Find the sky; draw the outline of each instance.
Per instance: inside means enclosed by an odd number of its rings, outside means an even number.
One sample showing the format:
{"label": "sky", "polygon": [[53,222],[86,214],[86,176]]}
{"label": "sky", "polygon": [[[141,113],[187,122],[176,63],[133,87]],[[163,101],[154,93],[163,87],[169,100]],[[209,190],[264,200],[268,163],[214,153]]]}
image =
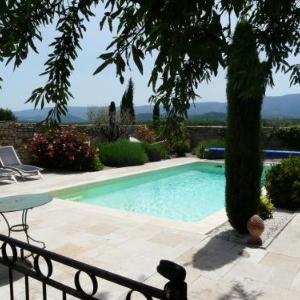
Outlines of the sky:
{"label": "sky", "polygon": [[[153,65],[154,59],[148,56],[144,62],[144,75],[140,74],[136,67],[132,64],[132,70],[126,72],[125,82],[122,86],[115,74],[115,70],[114,66],[110,66],[97,75],[93,76],[93,72],[102,63],[97,57],[105,51],[106,46],[110,43],[112,35],[107,29],[101,32],[99,30],[99,18],[96,17],[87,24],[87,31],[81,43],[82,49],[78,54],[78,58],[74,64],[75,69],[71,77],[71,91],[75,98],[70,100],[69,105],[76,106],[108,106],[111,101],[115,101],[118,106],[128,80],[131,76],[135,85],[135,90],[134,101],[135,105],[146,105],[153,91],[147,85]],[[53,28],[49,27],[43,30],[43,42],[38,44],[39,54],[31,52],[28,58],[23,63],[20,68],[13,71],[12,64],[5,66],[0,64],[0,76],[4,79],[0,93],[0,107],[7,108],[17,111],[34,108],[31,103],[24,104],[30,96],[32,90],[42,85],[45,81],[45,77],[38,76],[44,69],[43,65],[46,60],[50,50],[48,46],[57,34]],[[199,86],[198,93],[202,98],[197,101],[211,101],[226,102],[226,71],[220,70],[218,76],[212,79],[209,84],[204,83]],[[266,89],[266,96],[278,96],[300,92],[299,86],[289,87],[289,76],[279,73],[274,76],[275,80],[275,87]],[[291,58],[290,62],[295,63],[297,58]]]}

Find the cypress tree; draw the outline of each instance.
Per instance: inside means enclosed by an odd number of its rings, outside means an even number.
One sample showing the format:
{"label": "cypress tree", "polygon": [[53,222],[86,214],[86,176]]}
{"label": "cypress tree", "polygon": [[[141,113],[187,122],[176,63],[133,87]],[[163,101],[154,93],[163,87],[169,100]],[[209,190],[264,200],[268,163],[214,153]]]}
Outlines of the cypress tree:
{"label": "cypress tree", "polygon": [[108,114],[109,118],[109,122],[108,127],[105,133],[106,136],[110,142],[113,141],[117,140],[119,136],[119,130],[117,125],[116,114],[116,107],[115,102],[112,101],[109,106],[109,110]]}
{"label": "cypress tree", "polygon": [[135,114],[133,101],[134,89],[134,85],[132,80],[130,77],[127,88],[124,93],[121,102],[120,109],[121,119],[123,123],[134,123],[135,119]]}
{"label": "cypress tree", "polygon": [[237,23],[228,59],[227,89],[228,111],[225,161],[226,165],[226,209],[230,224],[238,231],[242,233],[247,233],[247,221],[252,215],[257,213],[261,190],[260,184],[262,169],[261,146],[260,138],[261,136],[261,109],[263,98],[265,91],[265,63],[260,63],[256,47],[256,40],[251,25],[245,21]]}
{"label": "cypress tree", "polygon": [[112,101],[109,106],[109,123],[111,124],[115,124],[116,122],[116,106],[114,101]]}
{"label": "cypress tree", "polygon": [[156,131],[159,127],[160,119],[160,106],[159,102],[156,102],[153,109],[153,120],[152,125],[153,123],[153,127]]}

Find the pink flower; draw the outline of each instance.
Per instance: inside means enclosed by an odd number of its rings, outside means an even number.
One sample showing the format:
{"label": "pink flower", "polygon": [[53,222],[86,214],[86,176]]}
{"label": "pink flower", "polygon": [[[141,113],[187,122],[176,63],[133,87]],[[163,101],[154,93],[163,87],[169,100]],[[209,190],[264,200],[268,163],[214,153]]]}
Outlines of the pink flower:
{"label": "pink flower", "polygon": [[48,151],[48,156],[52,158],[54,157],[54,151]]}

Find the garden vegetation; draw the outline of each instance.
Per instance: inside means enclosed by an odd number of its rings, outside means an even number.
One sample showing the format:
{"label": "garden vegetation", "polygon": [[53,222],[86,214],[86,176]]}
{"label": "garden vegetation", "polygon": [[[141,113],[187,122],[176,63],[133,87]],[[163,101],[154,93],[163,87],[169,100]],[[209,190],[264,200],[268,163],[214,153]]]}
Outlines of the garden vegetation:
{"label": "garden vegetation", "polygon": [[272,167],[268,172],[266,176],[265,183],[265,188],[266,186],[268,196],[271,200],[274,205],[279,208],[294,209],[300,209],[300,158],[290,158],[284,160],[279,164]]}
{"label": "garden vegetation", "polygon": [[114,167],[121,167],[128,166],[141,165],[147,162],[148,158],[142,143],[133,143],[126,140],[119,140],[111,143],[101,144],[98,146],[99,148],[101,159],[104,165]]}
{"label": "garden vegetation", "polygon": [[101,162],[100,164],[99,155],[97,149],[90,144],[90,138],[85,134],[72,127],[65,129],[52,129],[45,132],[35,135],[32,144],[33,163],[39,166],[49,169],[75,171],[97,171],[103,168]]}
{"label": "garden vegetation", "polygon": [[4,109],[0,108],[0,121],[17,121],[17,118],[16,117],[12,111],[8,109]]}
{"label": "garden vegetation", "polygon": [[291,150],[300,150],[300,126],[289,126],[291,127],[280,128],[277,133],[277,136],[284,147]]}
{"label": "garden vegetation", "polygon": [[166,147],[162,144],[157,144],[159,143],[154,144],[144,143],[145,150],[150,162],[157,161],[168,158],[168,153]]}
{"label": "garden vegetation", "polygon": [[225,140],[223,139],[211,139],[207,140],[204,140],[199,143],[198,144],[194,149],[193,152],[198,158],[207,158],[205,152],[207,149],[212,148],[216,148],[214,147],[220,148],[224,148],[225,146]]}

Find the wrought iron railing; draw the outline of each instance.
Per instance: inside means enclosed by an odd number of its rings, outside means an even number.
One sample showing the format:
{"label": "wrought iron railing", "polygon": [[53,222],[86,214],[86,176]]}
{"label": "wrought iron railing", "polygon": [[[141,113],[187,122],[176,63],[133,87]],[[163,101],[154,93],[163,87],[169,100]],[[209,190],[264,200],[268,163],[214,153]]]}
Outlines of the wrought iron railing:
{"label": "wrought iron railing", "polygon": [[[142,294],[147,300],[154,299],[177,300],[187,300],[187,286],[185,282],[186,272],[184,268],[170,261],[162,260],[157,268],[158,273],[169,280],[163,289],[159,289],[151,286],[110,272],[72,259],[37,247],[6,236],[0,234],[2,257],[0,260],[0,264],[6,266],[9,285],[9,292],[8,299],[14,300],[14,270],[24,275],[24,299],[30,300],[30,278],[34,279],[41,283],[42,287],[42,294],[40,299],[47,300],[47,287],[49,286],[57,290],[60,295],[59,299],[67,300],[69,295],[78,299],[91,300],[97,300],[101,299],[98,281],[103,280],[128,288],[125,299],[130,300],[134,292]],[[74,272],[74,285],[68,285],[53,277],[54,263],[62,264],[65,267],[70,267]],[[92,288],[90,292],[87,292],[85,287],[81,285],[80,278],[83,272],[90,278]],[[32,259],[32,264],[28,261],[24,262],[24,252],[30,252]],[[46,271],[42,270],[44,266],[47,266]],[[45,260],[42,267],[41,260]]]}

